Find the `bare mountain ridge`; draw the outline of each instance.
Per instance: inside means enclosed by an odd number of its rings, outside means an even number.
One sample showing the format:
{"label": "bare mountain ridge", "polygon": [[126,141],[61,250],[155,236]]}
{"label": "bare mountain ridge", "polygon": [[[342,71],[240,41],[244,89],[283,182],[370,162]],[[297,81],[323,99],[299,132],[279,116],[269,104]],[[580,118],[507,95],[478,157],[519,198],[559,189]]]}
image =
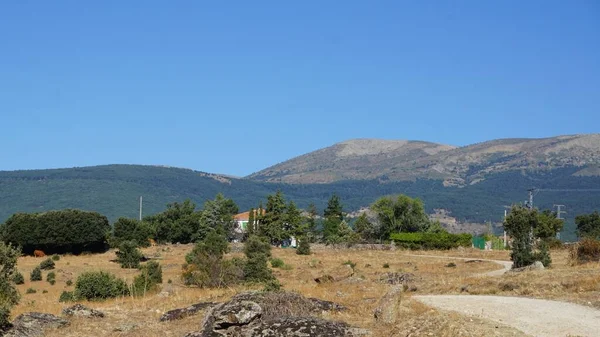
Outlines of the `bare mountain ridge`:
{"label": "bare mountain ridge", "polygon": [[408,181],[418,179],[443,179],[446,186],[463,186],[483,181],[487,175],[514,170],[548,170],[565,167],[581,167],[581,175],[593,175],[600,172],[597,168],[600,163],[600,134],[587,134],[535,139],[499,139],[462,147],[458,147],[421,141],[360,139],[350,140],[294,158],[250,175],[249,178],[263,181],[293,183],[327,183],[344,180],[361,180],[378,179],[382,181]]}

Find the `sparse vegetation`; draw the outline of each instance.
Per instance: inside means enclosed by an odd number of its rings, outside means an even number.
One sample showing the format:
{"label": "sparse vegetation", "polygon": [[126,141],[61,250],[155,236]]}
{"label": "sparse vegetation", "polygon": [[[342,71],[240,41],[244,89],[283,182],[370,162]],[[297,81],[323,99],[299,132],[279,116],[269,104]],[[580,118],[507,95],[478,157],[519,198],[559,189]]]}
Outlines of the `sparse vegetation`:
{"label": "sparse vegetation", "polygon": [[37,293],[37,290],[32,288],[28,288],[26,291],[26,294],[33,294]]}
{"label": "sparse vegetation", "polygon": [[351,267],[353,269],[355,268],[356,264],[356,263],[350,260],[348,260],[344,262],[343,261],[342,265],[347,265]]}
{"label": "sparse vegetation", "polygon": [[63,291],[60,296],[59,298],[59,302],[71,302],[75,301],[74,292],[72,291]]}
{"label": "sparse vegetation", "polygon": [[570,247],[569,252],[569,259],[571,264],[574,265],[586,263],[591,262],[600,262],[600,241],[592,238],[586,237],[581,240],[576,244]]}
{"label": "sparse vegetation", "polygon": [[56,281],[56,274],[53,272],[49,272],[51,273],[48,273],[46,278],[47,282],[48,282],[52,285],[54,285]]}
{"label": "sparse vegetation", "polygon": [[275,268],[280,268],[284,266],[285,265],[284,261],[278,258],[271,258],[270,261],[272,267]]}
{"label": "sparse vegetation", "polygon": [[51,255],[53,256],[51,257],[53,261],[59,261],[60,259],[60,255],[56,254],[53,254],[55,255]]}
{"label": "sparse vegetation", "polygon": [[389,268],[390,268],[390,267],[389,263],[384,263],[383,266],[383,268],[387,268],[385,269]]}
{"label": "sparse vegetation", "polygon": [[70,280],[70,279],[66,281],[66,286],[72,286],[73,283],[72,280]]}
{"label": "sparse vegetation", "polygon": [[13,276],[12,281],[17,285],[19,285],[24,284],[25,280],[23,274],[17,271],[16,270]]}

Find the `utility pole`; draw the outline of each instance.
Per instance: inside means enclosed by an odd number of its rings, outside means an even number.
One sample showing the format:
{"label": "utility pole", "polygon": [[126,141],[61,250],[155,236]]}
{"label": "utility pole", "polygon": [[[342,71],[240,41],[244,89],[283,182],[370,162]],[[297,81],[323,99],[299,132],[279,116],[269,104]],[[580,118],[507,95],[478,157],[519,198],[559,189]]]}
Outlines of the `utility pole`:
{"label": "utility pole", "polygon": [[140,196],[139,214],[139,220],[142,221],[142,196]]}
{"label": "utility pole", "polygon": [[[557,219],[565,220],[561,216],[562,213],[566,213],[566,211],[562,211],[561,208],[561,207],[565,207],[565,205],[555,204],[552,206],[557,208],[556,215],[557,213]],[[556,238],[560,240],[560,232],[557,232],[556,234]]]}
{"label": "utility pole", "polygon": [[528,188],[529,196],[529,200],[527,204],[527,206],[529,209],[533,209],[533,202],[534,192],[537,190],[534,188],[530,188],[529,190]]}

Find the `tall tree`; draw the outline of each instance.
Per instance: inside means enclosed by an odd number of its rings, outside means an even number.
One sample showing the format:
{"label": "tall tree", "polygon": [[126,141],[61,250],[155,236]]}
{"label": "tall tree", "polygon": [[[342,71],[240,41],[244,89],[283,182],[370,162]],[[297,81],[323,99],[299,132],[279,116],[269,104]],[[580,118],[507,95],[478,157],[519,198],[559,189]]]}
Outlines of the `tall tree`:
{"label": "tall tree", "polygon": [[306,235],[306,229],[303,225],[303,218],[301,213],[294,202],[290,201],[286,209],[284,228],[286,232],[286,236],[298,238],[298,237]]}
{"label": "tall tree", "polygon": [[307,237],[306,239],[310,242],[314,242],[316,238],[317,234],[317,218],[318,212],[316,207],[314,203],[310,203],[307,210],[306,224],[307,228]]}
{"label": "tall tree", "polygon": [[383,197],[377,200],[370,208],[377,214],[378,225],[378,237],[382,240],[388,239],[391,233],[396,232],[426,232],[430,223],[427,215],[425,212],[423,202],[419,199],[413,199],[405,195],[401,195],[396,198],[390,197]]}
{"label": "tall tree", "polygon": [[322,239],[325,244],[339,243],[341,241],[340,234],[341,224],[344,218],[343,209],[340,199],[336,194],[333,194],[331,198],[329,199],[328,204],[324,212],[323,233]]}
{"label": "tall tree", "polygon": [[377,239],[377,237],[374,226],[368,218],[366,212],[362,212],[357,219],[354,224],[355,230],[361,240],[365,242],[371,242]]}
{"label": "tall tree", "polygon": [[577,235],[580,237],[587,237],[591,238],[600,239],[600,212],[596,211],[590,214],[579,215],[575,217],[575,222],[577,226]]}
{"label": "tall tree", "polygon": [[268,195],[265,213],[261,218],[261,223],[259,229],[260,235],[268,238],[271,244],[276,245],[280,245],[287,237],[284,228],[286,217],[286,205],[284,197],[281,191],[277,191],[274,195]]}
{"label": "tall tree", "polygon": [[248,237],[254,234],[255,230],[254,225],[255,227],[255,212],[254,208],[251,208],[249,212],[249,216],[248,221],[246,228],[246,233],[247,237]]}

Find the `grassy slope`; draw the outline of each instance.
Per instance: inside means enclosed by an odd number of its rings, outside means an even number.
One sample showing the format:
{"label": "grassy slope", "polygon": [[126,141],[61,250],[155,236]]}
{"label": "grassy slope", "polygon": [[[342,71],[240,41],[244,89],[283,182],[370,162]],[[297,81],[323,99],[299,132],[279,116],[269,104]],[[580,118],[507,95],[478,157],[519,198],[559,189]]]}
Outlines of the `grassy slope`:
{"label": "grassy slope", "polygon": [[[74,208],[99,211],[113,220],[121,216],[137,217],[139,196],[144,196],[144,215],[162,211],[167,203],[189,198],[200,205],[220,192],[234,199],[241,209],[254,207],[270,193],[280,189],[301,207],[305,207],[313,201],[321,210],[333,192],[340,195],[347,211],[371,204],[378,196],[402,193],[423,199],[429,212],[435,208],[450,209],[454,217],[476,221],[501,221],[504,205],[525,201],[528,188],[581,189],[600,188],[600,177],[573,177],[574,169],[562,169],[544,173],[533,173],[509,172],[493,175],[480,183],[463,188],[444,188],[439,180],[418,180],[414,182],[399,182],[382,184],[376,181],[347,181],[330,184],[304,185],[292,185],[258,182],[242,179],[231,179],[225,182],[217,180],[203,173],[185,169],[130,165],[109,165],[93,167],[68,169],[0,172],[0,222],[16,212],[44,211],[53,209]],[[534,204],[542,208],[551,208],[553,204],[561,203],[567,206],[567,219],[572,233],[574,215],[600,208],[600,193],[588,192],[548,192],[537,193]]]}

